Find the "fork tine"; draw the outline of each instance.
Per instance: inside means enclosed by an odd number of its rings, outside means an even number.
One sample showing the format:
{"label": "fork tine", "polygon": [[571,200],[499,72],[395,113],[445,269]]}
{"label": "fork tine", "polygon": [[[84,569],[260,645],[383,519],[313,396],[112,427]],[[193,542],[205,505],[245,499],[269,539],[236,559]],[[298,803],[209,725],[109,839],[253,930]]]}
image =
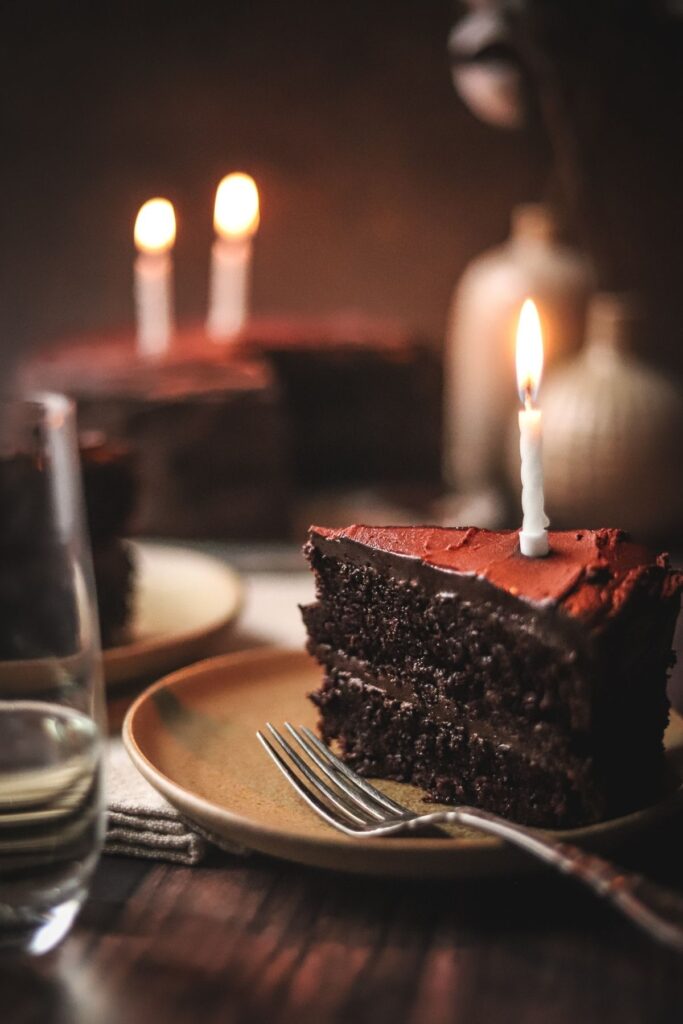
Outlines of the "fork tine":
{"label": "fork tine", "polygon": [[359,828],[349,827],[341,818],[332,812],[328,806],[303,784],[301,780],[281,756],[262,732],[257,730],[256,735],[267,753],[281,772],[306,803],[321,817],[334,827],[350,835],[358,835]]}
{"label": "fork tine", "polygon": [[348,821],[364,827],[369,823],[368,815],[359,813],[361,809],[357,807],[352,807],[324,781],[315,774],[308,765],[291,746],[271,723],[267,722],[266,727],[290,760],[307,780],[317,793],[323,795],[328,802]]}
{"label": "fork tine", "polygon": [[369,800],[355,780],[350,781],[331,766],[328,760],[320,756],[311,742],[297,731],[290,722],[284,722],[285,728],[327,779],[344,792],[353,803],[366,811],[376,820],[380,822],[385,821],[387,817],[386,809],[380,809],[378,802],[373,799]]}
{"label": "fork tine", "polygon": [[301,730],[314,745],[321,755],[340,773],[359,787],[368,795],[385,808],[395,814],[414,814],[411,810],[388,797],[364,779],[354,772],[327,747],[311,729],[302,726]]}

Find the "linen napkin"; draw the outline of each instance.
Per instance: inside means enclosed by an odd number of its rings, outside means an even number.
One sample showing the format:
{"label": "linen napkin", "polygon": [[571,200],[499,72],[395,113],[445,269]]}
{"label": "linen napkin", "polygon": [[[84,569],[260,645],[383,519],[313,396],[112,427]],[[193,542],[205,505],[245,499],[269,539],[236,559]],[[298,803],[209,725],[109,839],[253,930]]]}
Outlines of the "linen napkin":
{"label": "linen napkin", "polygon": [[[107,745],[105,784],[108,818],[105,846],[105,853],[168,861],[188,865],[200,864],[213,844],[230,853],[246,855],[246,849],[213,836],[187,820],[155,790],[139,772],[129,757],[119,736],[110,738]],[[229,651],[267,644],[302,647],[305,636],[297,606],[312,599],[312,583],[308,572],[253,572],[244,574],[245,606],[239,625],[230,638]]]}
{"label": "linen napkin", "polygon": [[108,815],[105,849],[106,853],[153,859],[160,859],[188,865],[199,863],[207,853],[207,839],[183,820],[179,814],[139,773],[128,756],[121,739],[117,737],[108,741],[105,771]]}

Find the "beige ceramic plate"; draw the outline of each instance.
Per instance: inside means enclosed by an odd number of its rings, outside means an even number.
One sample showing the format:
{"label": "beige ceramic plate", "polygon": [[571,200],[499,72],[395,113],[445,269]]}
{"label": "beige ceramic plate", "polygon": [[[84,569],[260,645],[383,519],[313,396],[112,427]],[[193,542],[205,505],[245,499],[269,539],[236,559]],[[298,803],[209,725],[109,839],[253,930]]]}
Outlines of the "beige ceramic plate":
{"label": "beige ceramic plate", "polygon": [[[307,808],[276,769],[255,738],[255,731],[267,721],[314,725],[316,713],[305,695],[318,685],[320,669],[303,653],[270,649],[218,657],[177,672],[149,688],[130,709],[123,727],[124,742],[139,771],[183,814],[217,836],[268,854],[312,865],[374,875],[448,877],[492,874],[530,866],[529,860],[501,842],[462,829],[454,831],[453,840],[408,839],[352,840],[330,828]],[[643,830],[655,820],[682,808],[683,802],[678,795],[648,809],[611,822],[565,834],[596,848],[609,848],[630,833]],[[421,793],[411,786],[381,782],[382,789],[414,808],[425,809]]]}
{"label": "beige ceramic plate", "polygon": [[190,663],[211,653],[212,645],[229,627],[240,611],[242,600],[242,587],[238,575],[221,561],[191,550],[165,545],[132,543],[136,568],[135,600],[131,642],[104,651],[104,671],[107,684],[118,684],[129,680],[161,675],[181,665]]}

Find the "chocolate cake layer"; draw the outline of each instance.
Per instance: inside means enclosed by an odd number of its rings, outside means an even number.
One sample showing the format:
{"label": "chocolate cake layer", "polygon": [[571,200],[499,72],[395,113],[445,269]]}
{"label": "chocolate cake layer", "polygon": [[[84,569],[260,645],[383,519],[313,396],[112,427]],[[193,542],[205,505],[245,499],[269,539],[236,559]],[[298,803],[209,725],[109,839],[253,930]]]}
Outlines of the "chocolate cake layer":
{"label": "chocolate cake layer", "polygon": [[356,770],[369,777],[385,777],[421,786],[435,801],[483,806],[518,821],[547,826],[569,822],[597,820],[607,812],[603,796],[595,781],[594,763],[584,750],[573,750],[564,737],[533,736],[508,724],[493,723],[459,714],[443,716],[439,708],[426,709],[413,702],[389,696],[383,687],[376,687],[350,672],[336,671],[329,673],[313,698],[320,711],[324,741],[341,740],[345,760]]}
{"label": "chocolate cake layer", "polygon": [[[663,784],[662,736],[667,714],[665,687],[672,633],[680,599],[681,577],[616,530],[551,535],[552,554],[545,560],[526,559],[517,552],[517,534],[470,530],[353,527],[342,530],[312,529],[307,552],[316,575],[318,603],[303,609],[311,651],[326,669],[325,686],[313,697],[320,707],[323,732],[328,739],[337,738],[350,761],[362,770],[415,781],[437,799],[468,799],[532,824],[561,826],[586,822],[642,804]],[[387,730],[386,721],[401,723],[399,735]],[[372,711],[363,719],[364,701]]]}

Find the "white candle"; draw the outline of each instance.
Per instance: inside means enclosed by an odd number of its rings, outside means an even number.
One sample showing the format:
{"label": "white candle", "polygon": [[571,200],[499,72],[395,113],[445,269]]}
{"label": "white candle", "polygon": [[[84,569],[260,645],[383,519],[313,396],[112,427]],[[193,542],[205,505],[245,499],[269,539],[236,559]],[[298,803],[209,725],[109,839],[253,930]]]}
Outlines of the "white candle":
{"label": "white candle", "polygon": [[535,408],[534,404],[541,378],[543,363],[543,346],[541,329],[537,309],[531,300],[527,299],[522,306],[517,333],[516,362],[518,389],[524,408],[519,414],[521,469],[523,521],[520,533],[520,550],[523,555],[531,557],[541,557],[548,554],[549,548],[547,528],[548,522],[544,509],[542,454],[542,418],[540,409]]}
{"label": "white candle", "polygon": [[173,327],[172,266],[171,250],[175,241],[176,231],[175,213],[172,204],[166,199],[157,198],[147,201],[141,208],[135,221],[134,238],[138,254],[135,261],[134,270],[138,352],[142,357],[152,358],[161,356],[168,350]]}
{"label": "white candle", "polygon": [[222,343],[234,337],[242,328],[247,318],[253,237],[259,225],[259,198],[256,184],[249,175],[234,172],[223,179],[217,189],[214,213],[215,240],[212,249],[209,309],[206,334],[215,342]]}

